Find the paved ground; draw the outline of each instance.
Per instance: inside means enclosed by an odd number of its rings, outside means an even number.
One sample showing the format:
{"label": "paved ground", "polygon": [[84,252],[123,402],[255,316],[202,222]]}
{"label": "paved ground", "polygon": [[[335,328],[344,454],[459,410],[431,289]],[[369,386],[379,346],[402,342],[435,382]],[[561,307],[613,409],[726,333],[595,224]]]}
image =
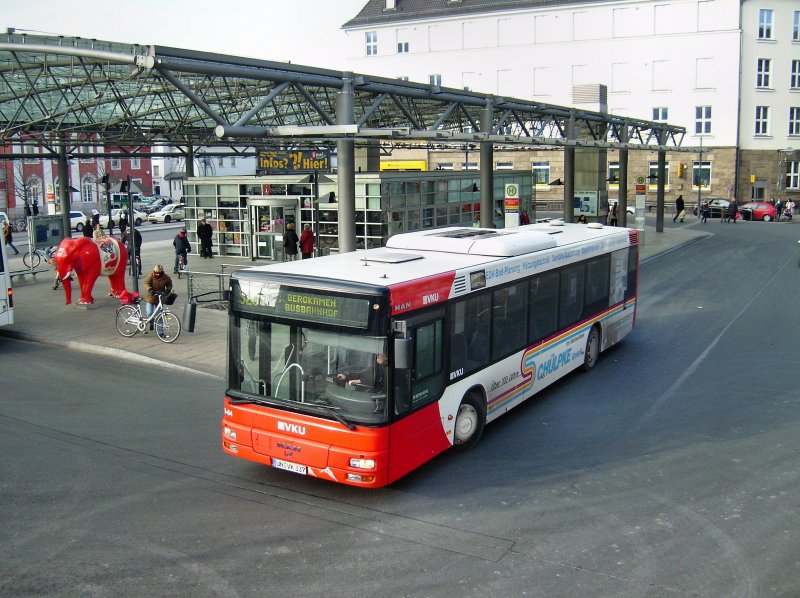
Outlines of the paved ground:
{"label": "paved ground", "polygon": [[[107,295],[108,283],[103,276],[97,282],[93,292],[95,304],[87,307],[74,304],[65,306],[64,289],[52,290],[54,274],[44,271],[35,275],[14,276],[15,325],[0,329],[0,335],[72,348],[83,352],[115,356],[122,360],[147,361],[171,368],[186,368],[217,377],[225,376],[227,312],[210,308],[197,309],[195,333],[183,332],[178,340],[171,344],[162,343],[155,335],[138,335],[125,339],[116,330],[115,313],[120,301]],[[647,227],[640,256],[642,262],[713,233],[714,227],[721,225],[716,220],[702,226],[695,218],[682,225],[666,223],[664,232],[656,233],[653,227]],[[175,259],[171,240],[146,243],[143,247],[143,266],[146,274],[154,263],[163,263],[168,274]],[[224,266],[239,267],[267,263],[217,257],[211,261],[190,255],[190,269],[204,272],[221,272]],[[174,283],[179,296],[172,310],[182,319],[187,295],[187,283],[175,277]],[[11,255],[11,271],[24,270],[21,257]],[[73,284],[73,297],[76,302],[80,293],[75,280]],[[127,287],[132,288],[128,278]]]}

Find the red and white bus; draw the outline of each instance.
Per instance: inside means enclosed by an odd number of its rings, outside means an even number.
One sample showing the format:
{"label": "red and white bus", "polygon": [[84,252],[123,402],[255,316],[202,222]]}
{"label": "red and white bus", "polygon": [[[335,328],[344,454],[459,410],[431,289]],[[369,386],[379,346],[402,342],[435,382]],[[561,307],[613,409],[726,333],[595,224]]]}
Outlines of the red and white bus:
{"label": "red and white bus", "polygon": [[447,449],[468,449],[478,442],[485,425],[576,368],[591,369],[601,352],[624,338],[634,326],[638,272],[638,232],[632,229],[566,223],[558,221],[507,229],[443,228],[390,236],[385,248],[252,268],[232,274],[229,334],[228,381],[222,424],[222,445],[228,454],[299,474],[352,485],[376,488],[391,483]]}
{"label": "red and white bus", "polygon": [[11,275],[7,255],[7,249],[4,241],[0,241],[0,326],[10,325],[14,323],[14,311],[13,294],[11,280]]}

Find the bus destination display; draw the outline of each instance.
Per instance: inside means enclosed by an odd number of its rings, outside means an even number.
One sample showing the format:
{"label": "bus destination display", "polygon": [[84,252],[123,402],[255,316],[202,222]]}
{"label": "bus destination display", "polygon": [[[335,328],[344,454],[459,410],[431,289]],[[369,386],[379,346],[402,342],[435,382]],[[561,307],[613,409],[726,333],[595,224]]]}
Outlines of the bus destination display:
{"label": "bus destination display", "polygon": [[251,281],[239,281],[238,292],[234,294],[238,309],[297,320],[354,327],[367,327],[369,314],[369,299],[337,296],[287,288],[278,283]]}

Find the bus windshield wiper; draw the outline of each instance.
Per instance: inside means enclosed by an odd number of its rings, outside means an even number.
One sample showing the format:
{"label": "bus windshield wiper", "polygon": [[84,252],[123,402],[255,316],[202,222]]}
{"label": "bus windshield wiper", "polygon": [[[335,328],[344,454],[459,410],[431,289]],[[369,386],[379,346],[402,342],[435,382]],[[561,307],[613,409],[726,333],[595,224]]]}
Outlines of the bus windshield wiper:
{"label": "bus windshield wiper", "polygon": [[335,407],[331,405],[319,404],[313,404],[312,407],[317,407],[323,409],[339,422],[346,426],[349,430],[354,431],[357,429],[355,425],[347,420],[340,414],[336,411],[340,407]]}

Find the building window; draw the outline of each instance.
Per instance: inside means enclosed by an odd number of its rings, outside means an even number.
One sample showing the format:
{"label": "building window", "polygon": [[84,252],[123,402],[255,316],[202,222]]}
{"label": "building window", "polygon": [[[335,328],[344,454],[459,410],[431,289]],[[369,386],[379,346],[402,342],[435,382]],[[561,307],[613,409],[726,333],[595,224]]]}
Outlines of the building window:
{"label": "building window", "polygon": [[140,158],[131,158],[131,168],[135,170],[137,170],[141,168]]}
{"label": "building window", "polygon": [[550,178],[550,164],[547,162],[536,162],[532,164],[532,169],[534,185],[538,187],[545,187],[549,186]]}
{"label": "building window", "polygon": [[39,152],[39,148],[35,146],[31,145],[21,145],[22,153],[26,155],[24,162],[27,163],[39,163],[39,158],[38,156]]}
{"label": "building window", "polygon": [[79,151],[81,155],[80,161],[86,163],[90,163],[94,161],[94,158],[88,155],[94,150],[91,146],[82,146]]}
{"label": "building window", "polygon": [[800,161],[791,161],[786,164],[787,171],[786,178],[786,189],[796,190],[800,189]]}
{"label": "building window", "polygon": [[792,41],[800,41],[800,11],[794,11],[793,16]]}
{"label": "building window", "polygon": [[769,40],[773,38],[772,31],[773,33],[773,17],[774,11],[770,9],[759,9],[759,16],[758,39],[765,40]]}
{"label": "building window", "polygon": [[110,162],[111,162],[111,169],[114,170],[120,170],[121,168],[121,159],[117,158],[112,158]]}
{"label": "building window", "polygon": [[463,170],[477,170],[478,168],[478,163],[476,162],[465,162],[464,165]]}
{"label": "building window", "polygon": [[161,176],[160,173],[160,165],[154,163],[153,168],[153,174],[154,178],[158,178]]}
{"label": "building window", "polygon": [[619,162],[608,162],[607,177],[608,187],[611,189],[619,189]]}
{"label": "building window", "polygon": [[769,88],[770,86],[771,59],[757,59],[757,88]]}
{"label": "building window", "polygon": [[236,165],[236,157],[234,156],[233,155],[230,159],[230,165],[231,167],[235,167]]}
{"label": "building window", "polygon": [[769,106],[756,106],[756,135],[769,135]]}
{"label": "building window", "polygon": [[668,122],[668,107],[654,107],[652,110],[652,120],[658,122]]}
{"label": "building window", "polygon": [[790,81],[790,88],[794,90],[800,89],[800,60],[792,60],[791,74]]}
{"label": "building window", "polygon": [[693,161],[692,172],[692,186],[694,190],[698,190],[698,186],[705,190],[710,189],[711,169],[711,161]]}
{"label": "building window", "polygon": [[85,177],[82,182],[81,192],[82,196],[82,201],[88,203],[92,203],[96,200],[94,199],[95,193],[95,181],[90,177]]}
{"label": "building window", "polygon": [[433,75],[429,75],[429,83],[432,85],[441,86],[442,77],[441,74],[431,74]]}
{"label": "building window", "polygon": [[[650,161],[648,167],[648,189],[652,190],[656,190],[658,186],[658,161]],[[669,188],[669,162],[665,162],[665,172],[664,187],[667,191]]]}
{"label": "building window", "polygon": [[366,47],[366,56],[372,56],[377,55],[378,51],[377,40],[377,32],[371,31],[365,33]]}
{"label": "building window", "polygon": [[789,125],[788,134],[794,136],[800,136],[800,107],[789,107]]}
{"label": "building window", "polygon": [[445,162],[441,163],[437,166],[437,169],[442,170],[454,170],[454,164],[451,162],[443,163]]}
{"label": "building window", "polygon": [[403,53],[408,53],[409,51],[409,43],[407,42],[398,42],[397,45],[397,52],[398,54]]}
{"label": "building window", "polygon": [[695,134],[711,134],[711,106],[696,106],[695,123]]}
{"label": "building window", "polygon": [[513,162],[497,162],[495,168],[497,170],[513,170]]}
{"label": "building window", "polygon": [[769,106],[756,106],[755,113],[755,135],[760,136],[765,136],[769,134]]}

